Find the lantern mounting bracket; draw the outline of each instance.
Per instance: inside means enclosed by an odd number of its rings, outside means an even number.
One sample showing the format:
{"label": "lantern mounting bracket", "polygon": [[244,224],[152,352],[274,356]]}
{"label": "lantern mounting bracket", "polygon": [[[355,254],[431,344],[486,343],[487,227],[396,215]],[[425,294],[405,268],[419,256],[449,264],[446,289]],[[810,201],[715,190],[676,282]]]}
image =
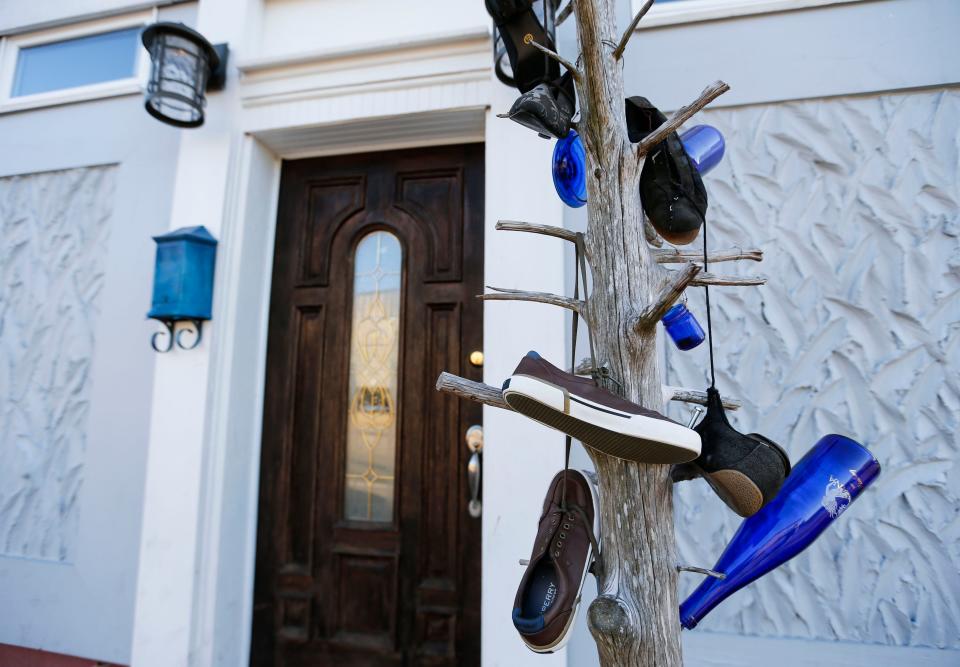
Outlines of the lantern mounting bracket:
{"label": "lantern mounting bracket", "polygon": [[211,45],[218,58],[216,64],[211,69],[206,88],[207,91],[219,91],[223,89],[225,85],[227,72],[227,63],[229,55],[229,48],[227,42]]}
{"label": "lantern mounting bracket", "polygon": [[[203,320],[197,319],[184,320],[158,319],[166,329],[154,333],[151,338],[151,346],[157,353],[166,353],[171,351],[175,345],[180,349],[186,351],[192,350],[199,346],[202,340]],[[195,337],[190,345],[184,344],[183,333],[192,333]],[[184,327],[177,331],[176,326],[178,321],[188,322],[191,326]],[[158,340],[166,335],[166,343],[162,348],[158,344]]]}

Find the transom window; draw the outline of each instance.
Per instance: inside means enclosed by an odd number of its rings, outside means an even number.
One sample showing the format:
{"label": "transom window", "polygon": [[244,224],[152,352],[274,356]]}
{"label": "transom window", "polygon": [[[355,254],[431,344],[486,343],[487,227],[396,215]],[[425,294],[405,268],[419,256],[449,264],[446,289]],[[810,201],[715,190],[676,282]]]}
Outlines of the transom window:
{"label": "transom window", "polygon": [[10,98],[135,77],[139,43],[139,27],[119,30],[21,48],[18,53]]}

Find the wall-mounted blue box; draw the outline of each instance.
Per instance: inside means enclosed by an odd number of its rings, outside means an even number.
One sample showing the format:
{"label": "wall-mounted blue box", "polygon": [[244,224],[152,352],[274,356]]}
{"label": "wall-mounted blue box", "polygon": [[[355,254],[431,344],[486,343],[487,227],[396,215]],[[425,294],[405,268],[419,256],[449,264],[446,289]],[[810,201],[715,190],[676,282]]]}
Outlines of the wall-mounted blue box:
{"label": "wall-mounted blue box", "polygon": [[157,244],[152,305],[147,317],[166,322],[210,320],[212,313],[212,300],[217,241],[202,225],[178,229],[153,238]]}

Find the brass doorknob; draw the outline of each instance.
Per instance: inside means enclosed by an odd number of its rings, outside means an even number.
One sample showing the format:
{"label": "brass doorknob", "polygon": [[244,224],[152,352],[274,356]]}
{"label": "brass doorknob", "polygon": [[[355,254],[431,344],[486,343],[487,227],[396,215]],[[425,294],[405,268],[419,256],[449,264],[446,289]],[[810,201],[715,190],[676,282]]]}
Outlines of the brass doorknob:
{"label": "brass doorknob", "polygon": [[469,354],[469,360],[472,365],[476,367],[482,367],[484,362],[484,355],[482,351],[478,350],[475,350]]}

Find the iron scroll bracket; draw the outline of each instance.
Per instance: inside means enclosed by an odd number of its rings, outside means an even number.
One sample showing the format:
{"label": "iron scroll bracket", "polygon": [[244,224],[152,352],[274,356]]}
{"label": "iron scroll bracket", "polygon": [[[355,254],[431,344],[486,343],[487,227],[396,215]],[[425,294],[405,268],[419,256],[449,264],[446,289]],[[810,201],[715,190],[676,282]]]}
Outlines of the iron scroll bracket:
{"label": "iron scroll bracket", "polygon": [[[180,349],[186,351],[192,350],[198,347],[202,340],[203,320],[198,319],[182,320],[189,324],[178,331],[176,329],[177,320],[159,320],[165,329],[154,333],[150,343],[153,350],[159,353],[166,353],[171,351],[175,345]],[[187,333],[195,337],[189,344],[185,344],[183,336]],[[164,337],[167,343],[161,347],[158,343]]]}

